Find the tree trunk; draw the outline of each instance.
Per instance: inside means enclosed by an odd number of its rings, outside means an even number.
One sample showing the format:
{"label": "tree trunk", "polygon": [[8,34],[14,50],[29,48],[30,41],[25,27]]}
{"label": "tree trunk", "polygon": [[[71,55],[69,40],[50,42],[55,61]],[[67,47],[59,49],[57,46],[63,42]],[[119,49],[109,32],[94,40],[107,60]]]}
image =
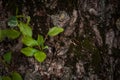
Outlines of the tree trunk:
{"label": "tree trunk", "polygon": [[[33,37],[37,37],[37,34],[41,34],[45,36],[50,28],[54,26],[59,26],[64,28],[64,32],[58,36],[47,39],[46,43],[49,47],[49,48],[46,52],[48,57],[45,62],[41,64],[37,62],[33,63],[32,63],[35,67],[38,66],[37,72],[40,74],[36,74],[42,77],[38,80],[60,79],[61,80],[120,80],[120,53],[120,9],[119,11],[120,5],[120,1],[118,0],[19,0],[14,0],[12,3],[11,0],[2,0],[0,4],[0,21],[4,20],[6,20],[1,17],[4,16],[8,16],[7,18],[15,14],[16,9],[18,8],[18,14],[30,15],[31,19],[31,25],[33,28],[33,33],[34,33]],[[26,77],[27,73],[21,71],[21,74],[24,74],[25,80],[29,80]],[[8,26],[6,25],[2,25],[1,29],[4,28],[8,28]],[[32,75],[30,76],[36,75],[31,73],[29,76]]]}

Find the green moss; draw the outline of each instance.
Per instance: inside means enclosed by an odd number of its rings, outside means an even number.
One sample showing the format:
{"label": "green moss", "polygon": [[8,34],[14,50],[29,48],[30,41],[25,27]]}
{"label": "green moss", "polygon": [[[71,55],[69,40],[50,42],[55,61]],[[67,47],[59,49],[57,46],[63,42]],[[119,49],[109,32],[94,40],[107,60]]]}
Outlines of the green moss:
{"label": "green moss", "polygon": [[[75,57],[77,60],[88,61],[90,63],[89,67],[90,65],[94,67],[93,68],[96,73],[100,71],[100,65],[101,59],[100,50],[97,48],[96,47],[94,44],[93,39],[89,37],[88,37],[81,39],[82,38],[77,38],[76,41],[78,42],[74,42],[78,45],[71,46],[70,49],[70,50],[74,52],[75,56]],[[90,57],[91,54],[92,55],[91,58],[87,58]]]}
{"label": "green moss", "polygon": [[91,63],[96,73],[98,73],[100,71],[100,67],[101,57],[100,52],[96,47],[92,55],[92,62]]}
{"label": "green moss", "polygon": [[92,42],[93,43],[89,38],[85,38],[87,39],[84,39],[81,43],[82,46],[86,49],[90,51],[92,50],[93,51],[94,46],[93,46]]}

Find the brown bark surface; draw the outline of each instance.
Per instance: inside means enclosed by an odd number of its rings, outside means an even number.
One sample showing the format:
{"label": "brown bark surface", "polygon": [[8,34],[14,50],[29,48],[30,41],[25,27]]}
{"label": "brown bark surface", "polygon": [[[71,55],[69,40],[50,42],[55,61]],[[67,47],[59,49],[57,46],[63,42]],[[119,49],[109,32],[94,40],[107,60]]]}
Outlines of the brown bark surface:
{"label": "brown bark surface", "polygon": [[10,73],[12,71],[16,71],[20,72],[20,73],[24,79],[25,80],[120,80],[120,0],[11,0],[0,0],[0,29],[5,29],[10,27],[8,26],[7,25],[7,21],[10,16],[15,15],[15,12],[18,7],[18,14],[23,14],[31,17],[30,25],[32,26],[33,30],[33,37],[37,38],[37,34],[41,34],[45,36],[50,28],[54,26],[58,26],[63,27],[65,31],[61,34],[55,37],[49,38],[47,39],[45,44],[49,46],[49,48],[45,51],[47,55],[47,59],[42,63],[37,62],[34,58],[29,58],[20,53],[20,50],[22,46],[18,39],[13,41],[6,39],[4,41],[0,42],[0,59],[2,59],[2,55],[6,52],[10,50],[14,51],[12,62],[7,69],[0,61],[0,75],[6,75]]}

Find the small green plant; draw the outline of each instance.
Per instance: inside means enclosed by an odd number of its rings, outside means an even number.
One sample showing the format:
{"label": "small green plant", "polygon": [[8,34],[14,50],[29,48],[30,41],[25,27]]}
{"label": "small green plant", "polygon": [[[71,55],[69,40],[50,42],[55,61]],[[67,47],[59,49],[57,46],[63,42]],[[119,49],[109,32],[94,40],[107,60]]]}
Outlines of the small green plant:
{"label": "small green plant", "polygon": [[[37,39],[35,39],[32,37],[33,35],[32,29],[29,24],[31,18],[28,16],[19,15],[17,16],[13,16],[9,19],[8,24],[9,27],[10,25],[11,29],[0,30],[0,41],[1,41],[6,37],[8,37],[10,39],[16,39],[21,36],[22,37],[22,41],[21,39],[22,43],[27,47],[25,47],[21,49],[21,53],[22,53],[26,56],[31,57],[35,57],[36,60],[40,62],[42,62],[46,59],[46,55],[44,51],[44,49],[48,48],[48,46],[45,46],[45,41],[46,41],[42,35],[38,34],[38,35]],[[57,26],[53,27],[48,31],[48,32],[46,36],[50,36],[51,37],[55,36],[64,31],[64,29],[60,27],[55,27]],[[6,54],[4,57],[4,58],[9,64],[10,54]],[[26,22],[21,21],[19,20],[20,18],[25,19],[26,19]],[[15,27],[18,27],[19,30],[16,30]],[[8,60],[7,58],[8,56]]]}
{"label": "small green plant", "polygon": [[[30,20],[30,17],[28,16],[17,15],[19,16],[14,16],[10,17],[10,19],[8,21],[8,26],[10,26],[10,28],[8,29],[0,30],[0,42],[2,42],[7,36],[7,38],[12,40],[14,39],[18,39],[16,38],[22,37],[21,43],[22,42],[26,47],[23,48],[19,51],[22,53],[26,56],[30,57],[34,57],[38,62],[43,62],[46,58],[46,52],[45,54],[44,49],[47,49],[48,47],[49,46],[45,46],[45,41],[46,41],[42,35],[38,34],[38,35],[37,39],[35,39],[32,37],[33,35],[32,29],[29,24]],[[0,76],[0,80],[23,80],[20,74],[19,73],[14,71],[15,72],[13,72],[8,76]],[[64,29],[60,27],[54,27],[50,29],[47,34],[46,37],[48,36],[53,37],[64,31]],[[6,64],[10,64],[12,57],[12,52],[10,51],[6,53],[3,56],[3,62],[6,66]],[[26,23],[19,20],[20,18],[25,19],[25,17],[27,21],[26,22]]]}

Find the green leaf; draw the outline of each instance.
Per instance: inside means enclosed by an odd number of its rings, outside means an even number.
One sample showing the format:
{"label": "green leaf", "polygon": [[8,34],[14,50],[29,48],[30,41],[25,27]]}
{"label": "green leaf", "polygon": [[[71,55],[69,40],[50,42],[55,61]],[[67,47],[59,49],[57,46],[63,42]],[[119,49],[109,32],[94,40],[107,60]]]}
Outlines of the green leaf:
{"label": "green leaf", "polygon": [[20,36],[20,32],[16,30],[11,30],[9,29],[4,31],[7,32],[5,34],[8,38],[13,39],[15,39],[19,37]]}
{"label": "green leaf", "polygon": [[48,31],[48,35],[51,36],[55,36],[64,31],[64,29],[60,27],[54,27],[52,28]]}
{"label": "green leaf", "polygon": [[12,79],[8,76],[4,76],[3,75],[2,80],[10,80]]}
{"label": "green leaf", "polygon": [[0,41],[1,41],[6,37],[10,38],[11,39],[15,39],[19,37],[20,36],[20,32],[16,30],[7,29],[5,30],[0,30]]}
{"label": "green leaf", "polygon": [[35,52],[39,51],[35,49],[30,47],[25,47],[27,48],[22,48],[21,51],[25,56],[33,56]]}
{"label": "green leaf", "polygon": [[38,35],[37,41],[39,45],[44,45],[44,39],[42,35]]}
{"label": "green leaf", "polygon": [[45,53],[41,51],[37,51],[34,55],[35,59],[40,62],[43,62],[46,58],[46,54]]}
{"label": "green leaf", "polygon": [[44,46],[43,50],[44,49],[48,49],[49,47],[48,46]]}
{"label": "green leaf", "polygon": [[0,30],[0,43],[6,36],[4,30]]}
{"label": "green leaf", "polygon": [[12,80],[23,80],[21,76],[18,72],[12,72],[11,77],[12,75]]}
{"label": "green leaf", "polygon": [[4,60],[8,63],[10,63],[10,62],[12,58],[11,54],[13,53],[10,52],[8,52],[3,55]]}
{"label": "green leaf", "polygon": [[33,39],[33,38],[28,36],[24,36],[22,39],[23,44],[25,44],[27,46],[37,46],[38,45],[37,41]]}
{"label": "green leaf", "polygon": [[18,23],[18,26],[20,30],[24,36],[28,36],[32,37],[32,30],[30,26],[27,26],[29,25],[22,22],[21,21],[19,25]]}
{"label": "green leaf", "polygon": [[27,18],[27,24],[29,24],[31,18],[30,17],[30,16],[25,17]]}
{"label": "green leaf", "polygon": [[16,16],[13,16],[9,18],[8,22],[8,26],[13,27],[14,27],[18,25],[18,22]]}
{"label": "green leaf", "polygon": [[0,75],[0,80],[2,80],[2,77]]}

